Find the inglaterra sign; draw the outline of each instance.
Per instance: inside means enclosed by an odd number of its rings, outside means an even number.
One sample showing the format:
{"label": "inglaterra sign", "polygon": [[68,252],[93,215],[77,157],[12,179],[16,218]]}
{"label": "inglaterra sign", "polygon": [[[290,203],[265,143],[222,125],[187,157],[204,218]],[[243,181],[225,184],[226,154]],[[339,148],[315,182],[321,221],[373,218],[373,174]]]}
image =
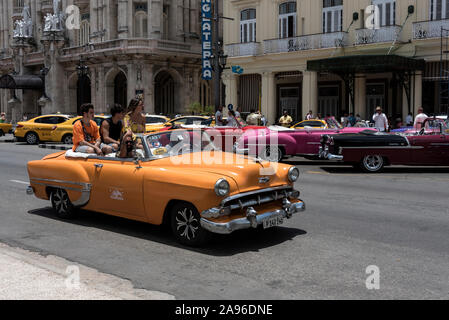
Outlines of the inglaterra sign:
{"label": "inglaterra sign", "polygon": [[212,54],[212,11],[211,0],[201,0],[202,23],[201,27],[202,39],[202,79],[207,80],[212,80],[212,67],[210,59],[209,59]]}

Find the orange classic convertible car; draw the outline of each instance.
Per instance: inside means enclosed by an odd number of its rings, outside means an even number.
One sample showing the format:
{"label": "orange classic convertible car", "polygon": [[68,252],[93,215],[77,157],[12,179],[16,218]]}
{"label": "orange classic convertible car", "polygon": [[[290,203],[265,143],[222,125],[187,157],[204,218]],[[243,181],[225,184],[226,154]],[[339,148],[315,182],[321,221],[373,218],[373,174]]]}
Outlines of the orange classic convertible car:
{"label": "orange classic convertible car", "polygon": [[71,218],[75,216],[79,208],[159,225],[166,223],[170,225],[176,239],[186,245],[197,246],[204,242],[211,233],[228,234],[236,230],[261,227],[266,228],[279,225],[296,214],[305,210],[305,203],[299,199],[300,193],[294,189],[294,184],[299,177],[299,170],[292,166],[267,162],[217,150],[205,132],[191,130],[175,130],[140,136],[142,149],[133,149],[132,158],[102,157],[68,151],[48,155],[41,160],[28,162],[28,169],[30,184],[26,192],[46,200],[50,200],[57,215],[61,218]]}

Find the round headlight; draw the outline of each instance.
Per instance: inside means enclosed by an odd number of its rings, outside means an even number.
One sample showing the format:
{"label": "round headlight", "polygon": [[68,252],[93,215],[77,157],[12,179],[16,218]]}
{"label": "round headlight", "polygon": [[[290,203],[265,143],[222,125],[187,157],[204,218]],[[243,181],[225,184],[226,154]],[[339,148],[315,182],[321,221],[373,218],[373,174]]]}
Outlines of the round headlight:
{"label": "round headlight", "polygon": [[219,179],[216,183],[214,189],[217,196],[223,197],[229,194],[230,190],[230,186],[226,179]]}
{"label": "round headlight", "polygon": [[288,172],[288,178],[290,182],[296,182],[298,180],[300,173],[299,169],[298,169],[295,167],[291,167]]}

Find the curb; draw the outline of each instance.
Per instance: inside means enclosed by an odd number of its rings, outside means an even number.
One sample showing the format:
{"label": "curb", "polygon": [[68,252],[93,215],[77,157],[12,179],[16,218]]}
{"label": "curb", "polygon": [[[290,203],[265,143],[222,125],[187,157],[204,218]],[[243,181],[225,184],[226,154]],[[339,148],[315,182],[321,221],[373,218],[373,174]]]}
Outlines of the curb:
{"label": "curb", "polygon": [[14,139],[8,139],[6,140],[0,140],[0,143],[13,143],[17,141]]}
{"label": "curb", "polygon": [[47,149],[58,150],[66,151],[72,149],[72,147],[62,146],[58,146],[42,144],[39,144],[39,148]]}

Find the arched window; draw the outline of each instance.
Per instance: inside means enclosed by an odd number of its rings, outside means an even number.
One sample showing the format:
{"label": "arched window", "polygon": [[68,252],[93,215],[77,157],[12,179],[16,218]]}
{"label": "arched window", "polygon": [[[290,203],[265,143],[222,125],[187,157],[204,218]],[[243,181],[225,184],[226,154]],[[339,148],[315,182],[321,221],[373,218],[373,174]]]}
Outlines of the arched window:
{"label": "arched window", "polygon": [[240,24],[240,42],[242,43],[251,42],[255,42],[256,40],[256,10],[254,9],[248,9],[241,11]]}
{"label": "arched window", "polygon": [[279,38],[287,38],[296,36],[296,19],[297,15],[296,10],[296,2],[286,2],[279,5]]}
{"label": "arched window", "polygon": [[343,30],[343,0],[323,0],[323,33],[338,32]]}
{"label": "arched window", "polygon": [[80,25],[79,36],[78,38],[79,46],[82,46],[88,44],[90,41],[90,24],[88,20],[83,20]]}
{"label": "arched window", "polygon": [[147,38],[148,36],[148,16],[146,12],[144,11],[137,11],[134,18],[134,36],[138,38]]}

